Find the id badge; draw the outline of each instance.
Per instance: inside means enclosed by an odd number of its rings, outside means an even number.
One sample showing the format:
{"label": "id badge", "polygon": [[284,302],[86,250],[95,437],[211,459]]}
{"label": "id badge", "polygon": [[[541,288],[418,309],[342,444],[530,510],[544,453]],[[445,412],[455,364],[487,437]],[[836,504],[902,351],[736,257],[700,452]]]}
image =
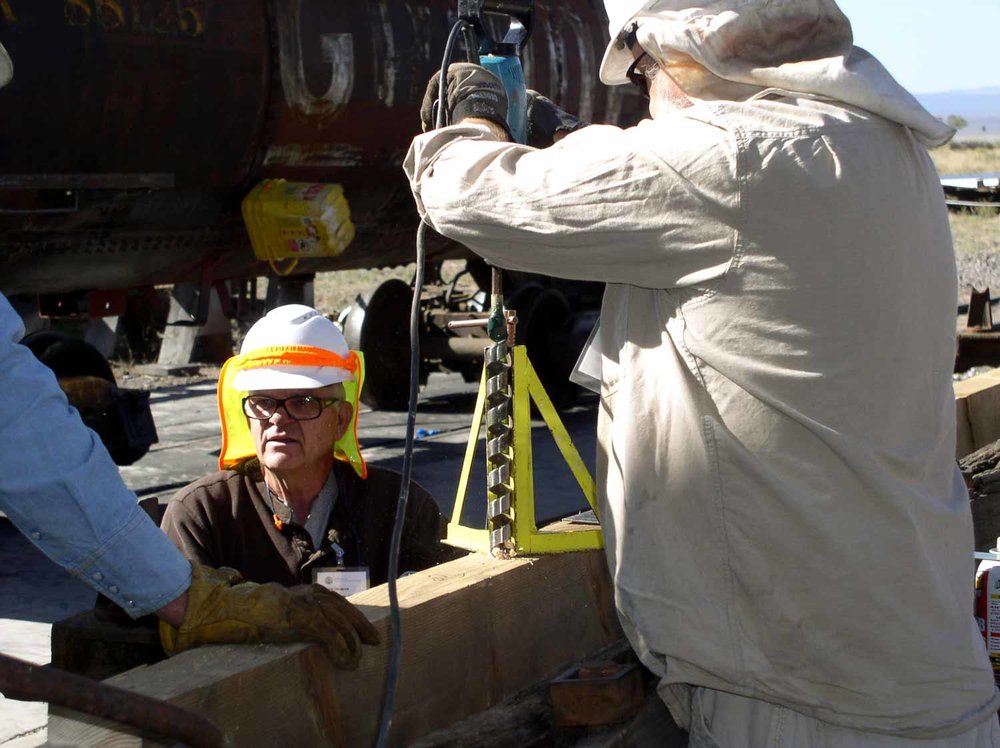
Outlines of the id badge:
{"label": "id badge", "polygon": [[321,567],[313,570],[313,581],[332,591],[346,597],[369,589],[369,570],[367,566],[350,567],[337,566],[333,567]]}

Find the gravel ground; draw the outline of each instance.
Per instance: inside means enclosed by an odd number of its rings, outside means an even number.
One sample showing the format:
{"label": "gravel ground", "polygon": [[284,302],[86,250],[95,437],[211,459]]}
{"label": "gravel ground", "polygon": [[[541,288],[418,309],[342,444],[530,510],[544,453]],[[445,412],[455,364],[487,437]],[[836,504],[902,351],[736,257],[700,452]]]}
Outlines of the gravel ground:
{"label": "gravel ground", "polygon": [[220,371],[220,366],[201,366],[196,372],[182,375],[162,375],[152,376],[147,374],[139,373],[134,366],[117,361],[111,359],[110,363],[118,385],[122,388],[150,391],[169,387],[195,384],[209,381],[216,382]]}
{"label": "gravel ground", "polygon": [[994,253],[965,253],[956,255],[958,268],[959,290],[960,301],[964,303],[968,301],[970,286],[982,291],[988,287],[995,298],[1000,292],[1000,254]]}

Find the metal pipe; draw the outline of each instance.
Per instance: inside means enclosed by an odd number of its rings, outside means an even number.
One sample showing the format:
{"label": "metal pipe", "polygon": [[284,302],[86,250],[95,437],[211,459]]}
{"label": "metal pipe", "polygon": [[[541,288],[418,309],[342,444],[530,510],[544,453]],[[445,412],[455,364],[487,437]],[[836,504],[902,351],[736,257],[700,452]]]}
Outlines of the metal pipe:
{"label": "metal pipe", "polygon": [[484,328],[488,325],[489,317],[485,316],[481,318],[464,320],[452,320],[447,323],[447,329],[453,329],[476,328]]}
{"label": "metal pipe", "polygon": [[217,748],[226,744],[224,734],[214,722],[203,715],[161,700],[115,687],[48,666],[40,666],[0,654],[0,692],[7,698],[23,701],[40,701],[129,725],[143,731],[178,740],[197,748]]}
{"label": "metal pipe", "polygon": [[483,358],[485,348],[493,343],[490,339],[482,337],[434,337],[422,339],[421,345],[425,358],[436,359],[462,358],[479,359]]}

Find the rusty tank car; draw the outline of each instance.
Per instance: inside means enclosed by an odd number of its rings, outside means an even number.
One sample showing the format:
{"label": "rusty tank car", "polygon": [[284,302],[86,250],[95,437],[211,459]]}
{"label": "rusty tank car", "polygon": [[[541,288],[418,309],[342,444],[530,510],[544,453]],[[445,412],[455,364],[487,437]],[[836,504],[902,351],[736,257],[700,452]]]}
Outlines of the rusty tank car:
{"label": "rusty tank car", "polygon": [[[14,62],[14,79],[0,94],[5,114],[0,137],[0,292],[46,309],[114,314],[126,289],[185,282],[203,284],[270,275],[268,264],[255,258],[240,211],[241,199],[266,178],[342,185],[357,235],[339,256],[302,260],[295,273],[394,266],[412,261],[416,213],[400,162],[419,127],[419,107],[428,78],[436,69],[457,10],[455,0],[381,0],[361,3],[321,0],[0,0],[0,38]],[[592,0],[560,0],[535,5],[533,31],[522,55],[527,83],[587,121],[627,124],[637,121],[644,104],[633,92],[601,86],[596,73],[608,35],[603,7]],[[546,317],[556,314],[565,330],[578,310],[593,312],[594,293],[558,289],[544,299]],[[375,296],[391,302],[367,311],[363,324],[385,333],[406,327],[394,318],[398,286]],[[551,282],[517,277],[508,289],[533,306]],[[466,249],[439,238],[428,247],[428,262],[469,256]],[[441,340],[449,335],[428,322],[428,336],[439,338],[432,367],[459,353]],[[394,405],[395,379],[374,386],[376,405]],[[451,308],[437,295],[430,306]]]}

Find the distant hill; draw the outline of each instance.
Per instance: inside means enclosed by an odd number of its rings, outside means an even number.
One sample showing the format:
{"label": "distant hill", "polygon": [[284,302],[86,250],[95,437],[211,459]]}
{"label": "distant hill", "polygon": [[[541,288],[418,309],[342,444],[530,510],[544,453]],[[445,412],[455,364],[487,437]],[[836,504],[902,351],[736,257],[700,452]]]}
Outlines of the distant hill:
{"label": "distant hill", "polygon": [[915,95],[922,105],[934,115],[943,120],[950,115],[958,115],[967,120],[970,124],[959,132],[959,138],[978,135],[1000,136],[1000,86],[980,89],[921,94]]}
{"label": "distant hill", "polygon": [[923,94],[917,94],[916,98],[933,114],[944,117],[954,113],[966,118],[979,117],[1000,116],[1000,87],[968,91],[959,91]]}

